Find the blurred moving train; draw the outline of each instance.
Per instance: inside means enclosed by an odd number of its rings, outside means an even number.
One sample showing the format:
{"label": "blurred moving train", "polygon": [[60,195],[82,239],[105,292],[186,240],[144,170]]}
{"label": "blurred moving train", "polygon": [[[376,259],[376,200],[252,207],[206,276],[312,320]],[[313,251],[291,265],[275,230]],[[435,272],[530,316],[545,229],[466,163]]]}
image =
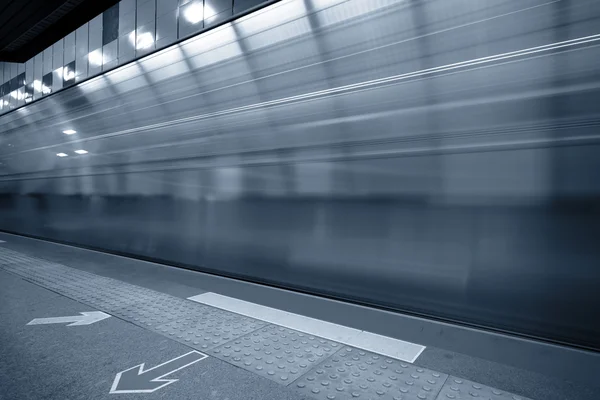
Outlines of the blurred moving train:
{"label": "blurred moving train", "polygon": [[[600,221],[600,4],[595,0],[284,0],[1,116],[0,121],[0,229],[159,261],[384,308],[600,350]],[[68,128],[78,133],[63,135]]]}

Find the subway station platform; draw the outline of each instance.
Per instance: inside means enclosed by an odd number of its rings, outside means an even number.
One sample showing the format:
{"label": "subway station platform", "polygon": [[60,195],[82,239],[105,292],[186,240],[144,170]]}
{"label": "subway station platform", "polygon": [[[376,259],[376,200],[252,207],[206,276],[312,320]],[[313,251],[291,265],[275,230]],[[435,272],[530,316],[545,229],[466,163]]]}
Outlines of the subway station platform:
{"label": "subway station platform", "polygon": [[405,400],[464,399],[521,400],[600,399],[600,387],[597,383],[600,361],[596,353],[430,321],[220,277],[13,235],[0,235],[0,399],[261,399],[401,399]]}

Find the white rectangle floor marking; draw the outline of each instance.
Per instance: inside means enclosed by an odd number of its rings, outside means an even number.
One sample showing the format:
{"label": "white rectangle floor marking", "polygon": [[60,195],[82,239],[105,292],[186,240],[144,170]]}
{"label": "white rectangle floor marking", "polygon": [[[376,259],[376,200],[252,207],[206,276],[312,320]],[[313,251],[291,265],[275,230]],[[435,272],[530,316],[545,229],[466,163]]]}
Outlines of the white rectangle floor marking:
{"label": "white rectangle floor marking", "polygon": [[200,294],[187,299],[197,302],[240,314],[313,335],[380,354],[400,360],[413,363],[424,350],[425,346],[388,337],[320,320],[249,302],[211,292]]}

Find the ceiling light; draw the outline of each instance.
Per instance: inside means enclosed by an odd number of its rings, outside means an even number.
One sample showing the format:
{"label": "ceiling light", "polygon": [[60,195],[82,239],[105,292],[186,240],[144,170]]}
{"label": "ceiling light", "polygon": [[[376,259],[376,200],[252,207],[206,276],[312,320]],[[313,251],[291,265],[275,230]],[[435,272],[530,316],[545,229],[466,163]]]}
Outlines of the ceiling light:
{"label": "ceiling light", "polygon": [[93,65],[94,66],[101,66],[103,63],[103,57],[100,48],[89,53],[88,56],[89,63]]}
{"label": "ceiling light", "polygon": [[66,157],[69,156],[65,153],[57,153],[56,155],[59,157]]}
{"label": "ceiling light", "polygon": [[69,70],[66,66],[63,71],[63,78],[65,81],[69,81],[75,78],[75,71]]}
{"label": "ceiling light", "polygon": [[41,81],[39,80],[34,80],[33,83],[33,89],[38,92],[41,92],[42,90],[43,85]]}
{"label": "ceiling light", "polygon": [[144,32],[146,33],[139,34],[137,37],[136,45],[136,49],[145,49],[150,47],[153,45],[154,41],[153,35],[149,32]]}
{"label": "ceiling light", "polygon": [[77,133],[76,131],[71,129],[68,129],[63,131],[64,134],[71,135]]}
{"label": "ceiling light", "polygon": [[80,154],[87,154],[88,152],[88,151],[81,149],[79,150],[75,150],[75,153]]}
{"label": "ceiling light", "polygon": [[17,89],[17,90],[11,92],[10,95],[12,97],[17,100],[24,100],[25,98],[25,94],[21,89]]}
{"label": "ceiling light", "polygon": [[201,3],[192,3],[186,7],[183,13],[186,20],[191,23],[194,24],[201,22],[203,19],[203,7]]}

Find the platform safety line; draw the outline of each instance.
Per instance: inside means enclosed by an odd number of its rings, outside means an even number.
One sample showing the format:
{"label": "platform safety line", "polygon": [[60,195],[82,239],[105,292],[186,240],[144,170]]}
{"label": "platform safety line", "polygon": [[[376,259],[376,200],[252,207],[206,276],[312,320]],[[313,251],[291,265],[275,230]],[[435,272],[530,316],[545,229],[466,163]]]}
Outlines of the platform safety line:
{"label": "platform safety line", "polygon": [[426,347],[421,345],[388,337],[374,333],[345,326],[265,306],[210,292],[207,292],[187,298],[189,300],[236,313],[267,322],[273,324],[278,325],[337,342],[397,359],[405,362],[414,363]]}

